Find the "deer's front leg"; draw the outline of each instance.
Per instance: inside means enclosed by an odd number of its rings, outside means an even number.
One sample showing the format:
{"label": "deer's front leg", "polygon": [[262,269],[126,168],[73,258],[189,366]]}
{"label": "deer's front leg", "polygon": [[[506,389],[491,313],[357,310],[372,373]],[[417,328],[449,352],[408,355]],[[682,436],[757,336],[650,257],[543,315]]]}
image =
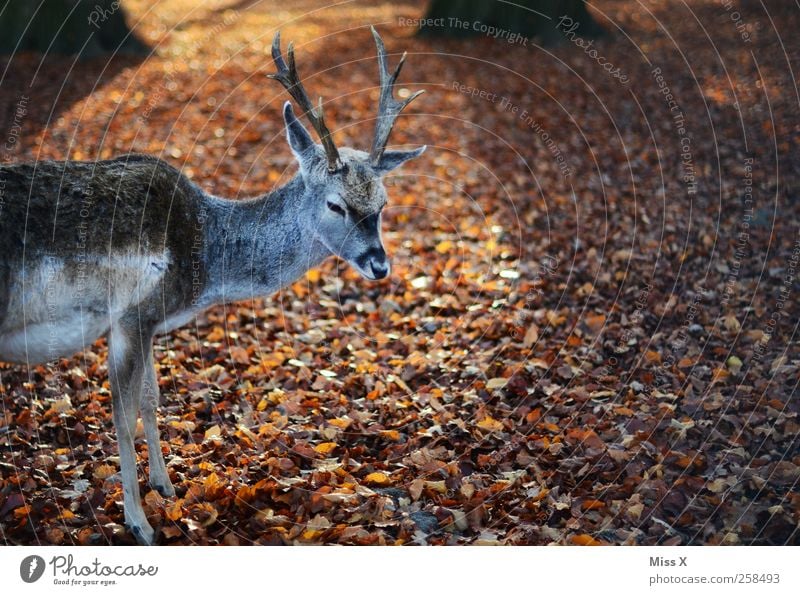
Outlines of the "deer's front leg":
{"label": "deer's front leg", "polygon": [[157,382],[153,358],[152,339],[145,348],[147,352],[144,365],[144,379],[142,387],[140,405],[145,436],[148,445],[149,467],[149,484],[164,497],[175,496],[175,491],[168,475],[160,444],[160,439],[156,414],[160,398],[160,394]]}
{"label": "deer's front leg", "polygon": [[134,439],[139,408],[139,396],[143,379],[144,363],[146,359],[138,333],[132,332],[120,326],[114,326],[109,335],[109,376],[112,394],[113,419],[117,435],[124,499],[124,514],[126,524],[139,542],[145,545],[151,545],[154,540],[155,532],[148,522],[142,507],[137,474],[137,465]]}

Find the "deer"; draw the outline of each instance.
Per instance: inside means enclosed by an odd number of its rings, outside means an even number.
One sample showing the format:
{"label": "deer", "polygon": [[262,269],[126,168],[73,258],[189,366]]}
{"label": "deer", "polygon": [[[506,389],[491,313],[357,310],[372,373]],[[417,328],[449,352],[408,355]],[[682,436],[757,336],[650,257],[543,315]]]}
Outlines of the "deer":
{"label": "deer", "polygon": [[297,103],[321,142],[316,143],[287,100],[282,109],[287,141],[299,169],[287,183],[260,196],[244,199],[227,199],[208,194],[177,169],[157,157],[137,154],[96,161],[43,161],[0,165],[0,361],[29,366],[69,356],[106,337],[113,424],[117,439],[125,524],[138,543],[151,546],[157,539],[142,507],[134,439],[139,415],[148,449],[149,485],[166,498],[175,496],[160,440],[157,417],[160,398],[153,353],[154,338],[186,324],[211,306],[271,295],[334,255],[346,261],[366,280],[380,280],[390,275],[390,264],[381,235],[382,210],[388,201],[383,176],[424,153],[426,146],[410,149],[387,149],[390,134],[401,111],[424,91],[418,91],[401,100],[395,95],[395,85],[406,58],[405,52],[391,73],[384,41],[372,26],[379,68],[379,100],[370,152],[336,145],[324,118],[322,97],[314,107],[298,75],[292,42],[284,60],[279,30],[274,35],[271,54],[277,71],[266,76],[279,82]]}

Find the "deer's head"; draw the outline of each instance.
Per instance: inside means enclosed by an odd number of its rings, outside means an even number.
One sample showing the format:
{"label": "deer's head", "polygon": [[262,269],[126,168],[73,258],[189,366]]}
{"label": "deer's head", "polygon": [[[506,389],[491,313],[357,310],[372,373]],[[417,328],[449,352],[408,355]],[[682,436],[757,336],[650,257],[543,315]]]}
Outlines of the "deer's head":
{"label": "deer's head", "polygon": [[286,102],[283,112],[289,145],[299,164],[307,195],[311,200],[308,206],[312,231],[328,250],[346,260],[365,278],[372,280],[386,278],[391,267],[381,239],[381,214],[388,198],[382,180],[385,175],[407,161],[422,154],[426,147],[409,150],[386,150],[388,139],[398,114],[423,91],[416,92],[401,102],[393,97],[394,86],[405,59],[404,53],[393,74],[389,74],[386,51],[382,40],[373,27],[372,32],[377,46],[380,77],[380,97],[372,147],[369,153],[349,148],[337,149],[324,120],[321,97],[317,108],[311,103],[297,75],[292,44],[288,48],[288,66],[281,53],[279,31],[274,37],[272,54],[278,73],[267,76],[279,81],[302,108],[320,139],[320,144],[315,143],[308,131],[294,113],[290,102]]}

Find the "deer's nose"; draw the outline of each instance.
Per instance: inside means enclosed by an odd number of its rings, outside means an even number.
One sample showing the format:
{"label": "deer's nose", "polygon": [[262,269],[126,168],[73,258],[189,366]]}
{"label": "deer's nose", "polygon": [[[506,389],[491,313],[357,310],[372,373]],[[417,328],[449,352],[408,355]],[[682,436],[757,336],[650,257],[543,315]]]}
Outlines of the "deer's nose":
{"label": "deer's nose", "polygon": [[370,267],[375,279],[377,280],[382,279],[388,276],[390,268],[389,263],[384,254],[384,259],[380,261],[373,259],[370,260]]}
{"label": "deer's nose", "polygon": [[382,279],[389,275],[390,268],[390,264],[385,251],[382,247],[373,247],[365,252],[357,261],[359,266],[364,270],[370,272],[374,280]]}

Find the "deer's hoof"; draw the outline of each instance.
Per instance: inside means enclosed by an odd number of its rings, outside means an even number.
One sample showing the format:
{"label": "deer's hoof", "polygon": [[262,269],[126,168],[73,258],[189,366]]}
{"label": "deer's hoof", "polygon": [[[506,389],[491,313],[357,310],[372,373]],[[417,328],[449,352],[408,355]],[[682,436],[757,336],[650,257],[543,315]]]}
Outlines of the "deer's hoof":
{"label": "deer's hoof", "polygon": [[174,487],[170,484],[164,485],[159,484],[151,486],[162,496],[166,498],[175,496],[176,494]]}
{"label": "deer's hoof", "polygon": [[156,480],[150,482],[151,487],[158,492],[161,496],[166,498],[175,496],[176,492],[171,482],[167,477],[163,480]]}
{"label": "deer's hoof", "polygon": [[135,524],[130,526],[131,533],[132,533],[140,545],[153,545],[155,541],[155,532],[149,524],[146,523],[142,524]]}

